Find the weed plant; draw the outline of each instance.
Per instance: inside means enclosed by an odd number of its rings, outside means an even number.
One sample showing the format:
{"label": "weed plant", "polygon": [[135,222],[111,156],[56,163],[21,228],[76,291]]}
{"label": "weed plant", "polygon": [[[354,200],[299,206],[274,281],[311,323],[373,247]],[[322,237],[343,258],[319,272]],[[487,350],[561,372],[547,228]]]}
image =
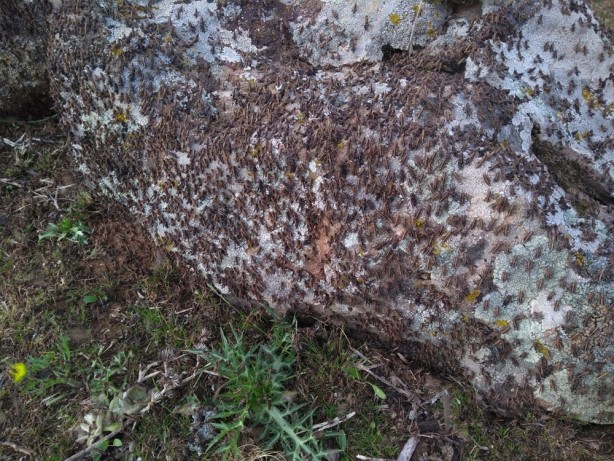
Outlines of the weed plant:
{"label": "weed plant", "polygon": [[[223,455],[223,459],[240,454],[241,436],[247,428],[259,433],[257,437],[260,447],[265,450],[281,449],[290,461],[328,459],[330,452],[323,448],[322,440],[316,438],[311,428],[313,411],[305,409],[305,404],[293,403],[289,385],[293,377],[296,354],[293,344],[293,336],[296,330],[296,323],[274,325],[269,343],[248,347],[241,335],[233,330],[231,342],[222,332],[220,348],[203,353],[209,362],[206,369],[219,375],[224,381],[214,402],[217,412],[212,418],[213,426],[218,432],[206,449]],[[344,433],[329,433],[324,437],[335,437],[344,450]]]}
{"label": "weed plant", "polygon": [[39,236],[39,240],[51,239],[57,241],[66,240],[81,244],[83,245],[88,243],[86,236],[89,231],[82,221],[76,221],[68,217],[66,217],[57,224],[53,223],[49,223],[47,227]]}

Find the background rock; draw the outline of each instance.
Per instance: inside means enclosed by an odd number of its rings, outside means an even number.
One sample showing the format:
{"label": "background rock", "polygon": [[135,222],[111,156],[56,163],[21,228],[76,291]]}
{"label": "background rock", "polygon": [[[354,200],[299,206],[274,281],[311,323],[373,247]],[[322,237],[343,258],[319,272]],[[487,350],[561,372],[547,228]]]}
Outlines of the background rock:
{"label": "background rock", "polygon": [[52,8],[51,4],[43,1],[24,1],[0,0],[0,116],[11,116],[20,118],[37,117],[49,115],[52,103],[49,93],[49,87],[46,60],[48,33],[47,18]]}
{"label": "background rock", "polygon": [[178,255],[231,300],[333,316],[407,348],[415,359],[457,375],[464,374],[491,403],[507,410],[537,404],[584,420],[603,423],[614,422],[613,267],[612,220],[614,64],[612,48],[583,3],[569,2],[429,6],[404,2],[255,2],[86,2],[70,0],[54,15],[50,57],[52,91],[63,110],[63,119],[73,134],[75,166],[92,188],[120,202],[145,224],[159,245]]}

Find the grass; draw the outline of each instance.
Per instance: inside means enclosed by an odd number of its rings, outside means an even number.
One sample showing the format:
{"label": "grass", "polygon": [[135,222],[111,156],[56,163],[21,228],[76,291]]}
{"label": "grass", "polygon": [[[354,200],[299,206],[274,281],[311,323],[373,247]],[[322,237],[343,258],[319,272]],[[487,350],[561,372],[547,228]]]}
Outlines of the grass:
{"label": "grass", "polygon": [[225,459],[241,455],[241,439],[243,434],[257,430],[256,442],[266,450],[282,449],[288,459],[295,461],[306,459],[327,459],[332,452],[324,447],[321,439],[335,437],[338,443],[334,450],[338,452],[345,448],[345,435],[343,431],[322,433],[320,438],[316,438],[313,429],[313,409],[306,408],[306,403],[296,402],[296,392],[292,391],[291,383],[295,377],[296,351],[293,342],[296,331],[296,322],[288,324],[277,318],[271,328],[267,341],[248,347],[242,335],[233,329],[231,340],[222,331],[219,349],[193,351],[208,360],[204,370],[220,377],[222,382],[212,403],[215,408],[210,418],[211,439],[206,452],[214,449]]}
{"label": "grass", "polygon": [[598,20],[601,24],[606,30],[610,37],[610,39],[614,38],[614,0],[590,0],[586,3],[588,3],[594,11],[596,16]]}
{"label": "grass", "polygon": [[[234,307],[173,263],[173,259],[153,246],[145,233],[126,216],[111,213],[66,175],[66,144],[53,125],[31,127],[4,127],[3,137],[22,140],[28,148],[16,154],[13,147],[0,147],[0,176],[16,184],[0,183],[0,336],[0,370],[5,370],[4,384],[0,388],[0,459],[64,460],[84,449],[84,459],[158,460],[163,459],[312,459],[325,450],[343,450],[330,459],[353,460],[360,455],[394,460],[409,437],[421,434],[416,456],[433,459],[490,460],[605,460],[614,458],[612,428],[588,426],[557,420],[544,414],[528,414],[515,418],[502,418],[476,399],[473,388],[422,369],[408,358],[355,337],[341,328],[313,319],[275,321],[266,310],[254,308],[246,312]],[[66,220],[70,221],[65,237],[39,238],[51,224]],[[5,372],[19,361],[29,366],[29,376],[14,384]],[[87,242],[69,238],[75,222],[87,230]],[[441,396],[444,390],[451,395],[449,415]],[[313,425],[331,421],[330,428],[318,432]]]}

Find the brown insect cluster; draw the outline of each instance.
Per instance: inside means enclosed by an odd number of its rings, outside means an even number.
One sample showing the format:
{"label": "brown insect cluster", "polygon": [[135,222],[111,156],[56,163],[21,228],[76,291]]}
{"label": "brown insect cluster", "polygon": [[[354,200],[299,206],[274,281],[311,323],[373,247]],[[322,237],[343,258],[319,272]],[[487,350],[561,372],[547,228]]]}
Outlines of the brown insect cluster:
{"label": "brown insect cluster", "polygon": [[[165,21],[153,21],[154,5],[118,9],[113,2],[94,10],[88,1],[70,0],[55,20],[56,41],[50,55],[55,93],[63,106],[64,121],[73,133],[75,166],[93,188],[121,203],[140,219],[163,248],[178,255],[229,298],[274,307],[339,315],[394,341],[419,342],[425,361],[465,373],[487,394],[506,393],[509,406],[538,401],[593,421],[612,418],[612,345],[605,333],[612,328],[612,232],[600,215],[612,210],[600,202],[593,216],[570,215],[571,204],[548,164],[532,153],[528,109],[538,91],[563,106],[568,88],[558,91],[534,56],[522,60],[527,51],[521,26],[532,21],[546,23],[548,6],[514,7],[489,15],[475,32],[440,54],[395,54],[385,63],[330,69],[313,69],[291,45],[262,57],[255,67],[241,60],[225,63],[193,55],[194,47],[235,56],[200,34],[218,19],[241,24],[245,9],[225,19],[195,8],[200,2],[172,6]],[[569,398],[577,392],[586,397],[598,375],[604,396],[599,415],[580,408]],[[514,73],[525,76],[532,93],[515,93],[506,86]],[[473,80],[468,83],[464,67],[449,67],[461,44]],[[607,139],[594,150],[606,163],[612,151]],[[584,323],[596,326],[597,336],[574,337]],[[582,114],[596,113],[603,98],[598,93]],[[570,125],[544,126],[556,139]],[[554,41],[541,44],[539,54],[553,54]],[[243,35],[237,26],[235,36],[238,43]],[[487,72],[491,80],[475,77]]]}

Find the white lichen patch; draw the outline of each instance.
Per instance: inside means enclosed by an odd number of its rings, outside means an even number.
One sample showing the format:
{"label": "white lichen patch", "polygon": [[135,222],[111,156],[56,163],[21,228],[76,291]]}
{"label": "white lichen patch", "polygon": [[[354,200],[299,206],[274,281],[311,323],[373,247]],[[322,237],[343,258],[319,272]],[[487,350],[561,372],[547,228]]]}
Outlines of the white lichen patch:
{"label": "white lichen patch", "polygon": [[136,125],[141,127],[145,127],[149,122],[149,117],[142,114],[141,109],[138,105],[133,105],[129,107],[130,113],[130,120]]}
{"label": "white lichen patch", "polygon": [[[585,415],[589,419],[611,418],[614,412],[612,408],[611,403],[607,397],[597,399],[588,394],[584,395],[573,390],[568,370],[563,370],[553,372],[546,380],[545,385],[535,389],[534,394],[536,398],[544,401],[550,409],[560,409],[561,405],[561,401],[564,401],[564,409],[574,414],[580,414]],[[599,385],[599,381],[589,377],[586,385],[593,388]],[[555,385],[550,385],[552,381]]]}
{"label": "white lichen patch", "polygon": [[[589,240],[585,238],[581,229],[582,225],[588,224],[588,220],[584,218],[580,218],[575,210],[571,208],[565,209],[558,207],[548,213],[546,218],[549,225],[555,225],[570,237],[570,242],[573,249],[589,253],[593,253],[610,238],[606,227],[604,223],[597,219],[591,220],[591,225],[594,229],[594,238]],[[565,195],[559,188],[552,195],[554,200],[559,199]],[[545,202],[542,198],[541,203]]]}
{"label": "white lichen patch", "polygon": [[[305,1],[305,15],[300,15],[291,25],[294,40],[309,61],[320,66],[341,66],[363,61],[377,62],[382,59],[384,46],[400,50],[408,50],[417,45],[423,47],[434,39],[451,11],[449,7],[442,3],[430,3],[421,1],[391,0],[357,0],[352,2],[340,1],[325,1],[316,19],[307,14],[310,5]],[[301,12],[301,4],[292,2]]]}
{"label": "white lichen patch", "polygon": [[469,204],[463,209],[463,213],[472,218],[478,218],[486,220],[494,217],[495,213],[491,205],[486,199],[489,192],[502,196],[506,196],[506,188],[504,183],[496,183],[489,185],[484,181],[484,176],[489,174],[488,166],[485,163],[481,168],[476,164],[472,164],[464,167],[462,176],[463,180],[455,185],[462,192],[469,194],[472,198]]}
{"label": "white lichen patch", "polygon": [[176,155],[177,159],[177,163],[181,166],[186,166],[190,165],[191,162],[189,154],[185,152],[179,151],[175,151],[174,154]]}
{"label": "white lichen patch", "polygon": [[[517,296],[520,292],[524,293],[524,302],[519,306],[527,306],[528,302],[536,298],[539,293],[548,292],[556,288],[561,279],[567,277],[569,273],[568,264],[568,252],[559,251],[549,248],[549,241],[547,237],[539,235],[533,237],[525,243],[515,245],[509,254],[500,252],[496,257],[493,273],[493,281],[500,292]],[[539,247],[541,254],[539,258],[534,257]],[[543,285],[540,290],[537,285],[543,279]]]}
{"label": "white lichen patch", "polygon": [[343,241],[345,248],[350,249],[351,249],[359,245],[358,234],[359,233],[353,232],[348,234],[347,234]]}
{"label": "white lichen patch", "polygon": [[[514,246],[509,254],[501,253],[496,257],[493,280],[499,292],[490,293],[485,301],[489,306],[488,310],[479,305],[474,312],[475,317],[484,321],[496,328],[500,326],[512,326],[502,336],[517,344],[517,353],[524,353],[526,363],[537,363],[545,354],[550,355],[554,353],[545,348],[550,341],[547,337],[566,324],[566,313],[572,309],[571,302],[578,307],[583,302],[576,299],[565,302],[564,292],[560,285],[560,280],[581,282],[581,278],[570,272],[567,265],[568,257],[567,252],[548,249],[548,238],[542,236],[534,236],[527,243]],[[538,248],[541,253],[539,258],[534,257]]]}
{"label": "white lichen patch", "polygon": [[594,21],[587,19],[584,13],[570,10],[564,2],[554,0],[552,7],[539,12],[525,23],[510,42],[491,43],[492,51],[500,66],[507,69],[505,73],[491,71],[491,66],[468,59],[465,76],[472,81],[484,80],[495,87],[505,89],[527,102],[520,106],[513,122],[523,134],[523,152],[528,153],[530,146],[530,133],[534,123],[539,123],[542,137],[555,144],[563,142],[593,162],[598,171],[606,171],[614,178],[614,149],[609,147],[598,157],[593,156],[589,143],[603,142],[611,135],[614,110],[614,83],[611,76],[612,49]]}

